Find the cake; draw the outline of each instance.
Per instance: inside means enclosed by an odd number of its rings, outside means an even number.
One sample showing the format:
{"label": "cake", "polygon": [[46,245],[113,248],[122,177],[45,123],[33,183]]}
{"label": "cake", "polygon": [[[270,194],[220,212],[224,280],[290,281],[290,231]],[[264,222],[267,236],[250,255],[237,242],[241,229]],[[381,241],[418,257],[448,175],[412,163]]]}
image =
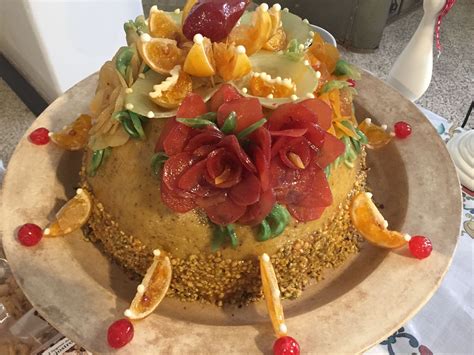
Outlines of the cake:
{"label": "cake", "polygon": [[[263,252],[271,256],[283,298],[296,298],[312,280],[321,280],[325,268],[336,267],[358,250],[358,236],[350,221],[349,206],[352,197],[364,189],[366,176],[364,142],[365,136],[357,127],[352,104],[354,80],[359,78],[358,71],[339,57],[338,49],[322,40],[306,21],[275,5],[270,8],[265,4],[244,13],[247,3],[242,1],[233,4],[234,14],[225,20],[226,34],[192,19],[210,10],[198,6],[191,11],[167,13],[152,7],[148,20],[140,17],[125,24],[128,43],[100,71],[97,92],[91,104],[92,124],[82,170],[82,184],[94,202],[86,234],[118,263],[133,274],[142,277],[153,261],[153,250],[159,249],[169,256],[174,274],[167,295],[188,301],[242,304],[258,299],[262,296],[258,258]],[[231,113],[235,113],[233,130],[223,126]],[[241,132],[255,124],[261,125],[242,139]],[[196,124],[190,121],[209,118],[206,124]]]}

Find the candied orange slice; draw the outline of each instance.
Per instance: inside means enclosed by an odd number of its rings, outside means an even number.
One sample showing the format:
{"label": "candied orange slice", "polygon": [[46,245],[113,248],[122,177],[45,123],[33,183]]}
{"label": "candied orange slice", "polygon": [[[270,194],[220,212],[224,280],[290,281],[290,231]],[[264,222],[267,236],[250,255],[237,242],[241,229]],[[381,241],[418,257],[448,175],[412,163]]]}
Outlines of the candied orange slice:
{"label": "candied orange slice", "polygon": [[148,269],[141,283],[137,288],[137,292],[133,300],[132,300],[130,308],[125,311],[124,315],[130,319],[142,319],[151,314],[161,302],[165,296],[170,285],[172,274],[171,264],[169,258],[162,253],[157,249],[153,251],[154,255],[153,263],[151,265]]}
{"label": "candied orange slice", "polygon": [[287,333],[287,327],[285,323],[283,309],[280,298],[281,292],[280,292],[276,276],[273,266],[268,255],[264,253],[259,258],[260,271],[261,275],[263,292],[267,308],[275,333],[277,337],[285,336]]}
{"label": "candied orange slice", "polygon": [[225,43],[213,43],[213,52],[217,73],[226,81],[235,80],[243,77],[251,71],[251,64],[246,52],[245,47],[241,46],[236,47],[232,44],[229,45]]}
{"label": "candied orange slice", "polygon": [[162,74],[167,74],[177,65],[181,64],[184,57],[181,49],[177,47],[177,42],[174,40],[163,38],[153,38],[148,34],[145,33],[140,36],[140,40],[138,42],[138,49],[145,63],[153,70]]}
{"label": "candied orange slice", "polygon": [[44,231],[44,235],[48,237],[56,237],[68,234],[82,227],[87,221],[90,215],[92,207],[90,195],[86,190],[80,188],[76,190],[76,195],[65,204],[56,214],[56,218]]}
{"label": "candied orange slice", "polygon": [[249,90],[250,94],[254,96],[274,98],[290,97],[291,95],[295,93],[296,87],[293,81],[289,78],[283,79],[279,77],[273,78],[268,74],[263,72],[264,73],[253,73],[252,77],[249,82]]}
{"label": "candied orange slice", "polygon": [[373,123],[370,118],[366,118],[365,120],[360,123],[358,127],[366,136],[368,140],[367,147],[373,149],[377,149],[382,147],[388,144],[393,138],[394,134],[387,132],[387,126],[385,125],[379,126]]}
{"label": "candied orange slice", "polygon": [[149,95],[154,102],[161,107],[170,108],[176,108],[188,94],[192,92],[193,86],[192,79],[188,74],[181,70],[181,66],[177,66],[170,72],[171,76],[167,77],[163,82],[157,85],[154,85],[154,91],[149,93]]}
{"label": "candied orange slice", "polygon": [[168,14],[162,11],[157,9],[156,6],[153,6],[150,11],[148,23],[150,34],[153,37],[170,39],[178,41],[182,38],[180,29],[178,26]]}
{"label": "candied orange slice", "polygon": [[268,41],[272,33],[272,19],[269,13],[267,4],[263,3],[256,10],[253,15],[251,25],[241,25],[234,27],[234,28],[229,35],[229,40],[237,45],[245,46],[247,55],[252,55],[262,48],[264,44]]}
{"label": "candied orange slice", "polygon": [[88,133],[92,125],[91,122],[91,118],[89,115],[81,114],[74,122],[66,126],[60,131],[52,133],[50,135],[51,140],[57,145],[67,150],[74,151],[79,150],[83,148],[87,145],[89,137]]}
{"label": "candied orange slice", "polygon": [[360,234],[369,242],[377,246],[385,248],[398,248],[406,244],[409,239],[409,236],[396,231],[391,231],[387,229],[388,223],[372,201],[372,193],[362,192],[354,196],[350,209],[350,213],[353,224]]}
{"label": "candied orange slice", "polygon": [[263,50],[264,49],[272,51],[276,51],[283,50],[287,45],[287,39],[286,34],[283,28],[278,28],[275,33],[270,38],[263,46]]}
{"label": "candied orange slice", "polygon": [[316,32],[313,37],[313,42],[309,48],[309,52],[315,56],[319,60],[324,63],[329,73],[331,73],[335,70],[336,64],[340,57],[339,51],[336,47],[331,44],[325,42],[319,33]]}
{"label": "candied orange slice", "polygon": [[189,52],[184,63],[184,71],[189,74],[194,76],[201,77],[207,77],[211,76],[215,74],[215,68],[212,50],[212,46],[211,42],[208,38],[204,37],[200,34],[196,34],[193,39],[194,43]]}

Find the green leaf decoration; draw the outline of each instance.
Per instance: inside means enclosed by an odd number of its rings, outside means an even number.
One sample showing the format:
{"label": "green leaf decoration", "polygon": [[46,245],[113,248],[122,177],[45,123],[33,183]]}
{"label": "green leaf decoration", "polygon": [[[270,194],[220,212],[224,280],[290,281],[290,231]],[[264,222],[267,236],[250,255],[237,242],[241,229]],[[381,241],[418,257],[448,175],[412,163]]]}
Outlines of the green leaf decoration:
{"label": "green leaf decoration", "polygon": [[322,93],[325,93],[331,91],[335,89],[342,89],[348,87],[349,87],[349,83],[347,81],[339,80],[332,80],[325,84],[321,90]]}
{"label": "green leaf decoration", "polygon": [[138,115],[136,113],[129,111],[129,115],[131,119],[131,121],[133,125],[134,130],[137,132],[139,138],[143,140],[144,138],[145,140],[145,134],[142,126],[142,122]]}
{"label": "green leaf decoration", "polygon": [[230,134],[234,132],[236,127],[237,121],[237,116],[235,112],[233,111],[232,111],[225,120],[223,126],[222,124],[221,131],[225,134]]}
{"label": "green leaf decoration", "polygon": [[301,49],[300,44],[297,39],[293,39],[289,42],[287,50],[285,51],[285,55],[290,59],[294,61],[300,61],[304,56],[304,54],[305,48]]}
{"label": "green leaf decoration", "polygon": [[93,150],[91,161],[89,166],[87,170],[87,174],[92,177],[96,175],[98,169],[101,165],[111,153],[111,148],[109,147],[107,148],[94,151]]}
{"label": "green leaf decoration", "polygon": [[270,225],[266,219],[264,219],[260,224],[260,230],[258,236],[258,241],[265,241],[271,238],[272,234],[272,231]]}
{"label": "green leaf decoration", "polygon": [[128,110],[120,111],[114,113],[113,118],[121,122],[123,128],[132,138],[139,139],[145,139],[145,134],[143,128],[143,123],[147,121],[147,118],[139,115],[133,112]]}
{"label": "green leaf decoration", "polygon": [[239,133],[237,134],[237,138],[240,140],[244,139],[249,135],[262,126],[267,122],[267,119],[264,118],[260,120],[251,125],[244,129]]}
{"label": "green leaf decoration", "polygon": [[355,80],[359,80],[361,79],[361,75],[357,69],[355,67],[344,60],[340,59],[336,64],[336,67],[333,73],[337,76],[346,76],[351,79]]}
{"label": "green leaf decoration", "polygon": [[362,144],[366,144],[368,143],[368,139],[364,133],[358,128],[356,126],[355,130],[358,136],[360,137],[359,142]]}
{"label": "green leaf decoration", "polygon": [[212,251],[216,251],[228,240],[234,249],[238,247],[238,238],[233,225],[229,224],[230,225],[222,226],[218,225],[214,225],[214,232],[213,239],[211,243],[211,247]]}
{"label": "green leaf decoration", "polygon": [[151,161],[151,166],[153,174],[157,176],[160,172],[162,167],[164,164],[169,158],[167,154],[163,152],[158,152],[153,155]]}
{"label": "green leaf decoration", "polygon": [[209,112],[205,114],[194,118],[176,118],[176,121],[181,123],[189,127],[199,129],[199,128],[203,128],[210,125],[216,125],[217,114],[214,112]]}
{"label": "green leaf decoration", "polygon": [[290,215],[287,209],[283,206],[279,204],[275,204],[272,209],[268,216],[260,223],[260,230],[257,239],[259,241],[264,241],[269,239],[274,238],[282,234],[288,224],[290,220]]}
{"label": "green leaf decoration", "polygon": [[135,53],[135,49],[130,47],[121,47],[117,55],[116,60],[116,68],[125,79],[126,79],[126,75],[127,69],[133,56]]}

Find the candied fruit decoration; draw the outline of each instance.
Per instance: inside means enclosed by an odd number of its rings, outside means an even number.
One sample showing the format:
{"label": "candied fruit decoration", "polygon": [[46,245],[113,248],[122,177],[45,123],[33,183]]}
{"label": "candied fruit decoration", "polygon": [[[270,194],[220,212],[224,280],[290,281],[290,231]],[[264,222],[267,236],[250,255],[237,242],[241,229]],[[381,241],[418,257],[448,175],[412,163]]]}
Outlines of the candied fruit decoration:
{"label": "candied fruit decoration", "polygon": [[297,341],[293,338],[289,336],[285,336],[277,339],[274,344],[273,349],[273,354],[276,355],[299,355],[300,353],[300,347]]}
{"label": "candied fruit decoration", "polygon": [[243,77],[251,71],[251,64],[246,52],[245,47],[241,46],[235,46],[232,44],[229,45],[225,43],[213,43],[213,52],[217,73],[226,81],[236,80]]}
{"label": "candied fruit decoration", "polygon": [[209,39],[204,37],[200,34],[196,34],[193,39],[194,43],[186,57],[183,70],[187,73],[194,76],[199,77],[207,77],[211,76],[215,74],[215,66],[212,49],[212,45]]}
{"label": "candied fruit decoration", "polygon": [[184,57],[183,51],[177,46],[177,42],[174,40],[163,38],[153,38],[148,34],[145,33],[140,36],[140,40],[138,42],[138,49],[141,56],[147,65],[153,70],[162,74],[168,74],[177,65],[182,64]]}
{"label": "candied fruit decoration", "polygon": [[[213,42],[221,41],[226,38],[242,15],[250,0],[200,0],[198,1],[188,1],[185,7],[185,17],[183,21],[183,34],[191,41],[197,33],[209,38]],[[191,5],[187,6],[189,2]]]}
{"label": "candied fruit decoration", "polygon": [[270,38],[272,31],[272,20],[268,10],[268,5],[263,2],[255,11],[252,18],[252,23],[249,25],[240,25],[235,27],[229,35],[230,41],[236,43],[234,44],[244,46],[248,55],[250,56],[260,50]]}
{"label": "candied fruit decoration", "polygon": [[393,138],[393,134],[387,132],[387,126],[385,125],[379,126],[373,123],[370,118],[366,118],[363,122],[360,123],[358,127],[366,136],[368,140],[367,147],[371,149],[377,149],[382,147],[388,144]]}
{"label": "candied fruit decoration", "polygon": [[107,339],[109,346],[115,349],[119,349],[127,344],[133,339],[134,333],[134,329],[133,325],[130,320],[126,319],[120,319],[111,324],[108,329],[107,335]]}
{"label": "candied fruit decoration", "polygon": [[181,70],[181,66],[176,66],[170,73],[171,75],[160,84],[154,86],[154,91],[149,94],[152,100],[159,106],[167,108],[176,108],[192,90],[192,79],[188,74]]}
{"label": "candied fruit decoration", "polygon": [[397,138],[404,139],[411,135],[411,131],[412,131],[411,125],[406,122],[402,121],[398,121],[400,122],[395,123],[394,127],[394,131]]}
{"label": "candied fruit decoration", "polygon": [[281,17],[281,6],[275,3],[269,11],[272,23],[272,28],[269,40],[263,45],[263,49],[273,51],[277,51],[285,49],[287,45],[287,37],[285,32],[282,26]]}
{"label": "candied fruit decoration", "polygon": [[64,127],[61,131],[55,132],[50,135],[52,141],[57,145],[67,150],[74,151],[82,149],[87,145],[89,137],[88,133],[92,126],[91,119],[90,115],[81,114],[74,122],[69,125]]}
{"label": "candied fruit decoration", "polygon": [[76,195],[65,204],[56,214],[56,218],[44,231],[44,236],[53,237],[63,236],[72,232],[82,227],[87,221],[91,212],[91,199],[89,193],[85,190],[80,188],[76,190]]}
{"label": "candied fruit decoration", "polygon": [[37,224],[28,223],[21,226],[18,231],[17,234],[18,241],[25,246],[33,246],[39,243],[43,236],[43,231]]}
{"label": "candied fruit decoration", "polygon": [[414,257],[418,259],[422,259],[426,258],[431,255],[432,249],[432,243],[430,239],[424,236],[413,236],[409,241],[409,249],[411,253]]}
{"label": "candied fruit decoration", "polygon": [[162,253],[157,249],[153,251],[154,257],[153,262],[147,271],[141,283],[137,288],[137,292],[131,304],[130,308],[125,311],[124,315],[130,319],[143,319],[152,313],[162,301],[165,296],[171,282],[172,272],[171,264],[169,258]]}
{"label": "candied fruit decoration", "polygon": [[46,128],[42,127],[36,129],[32,132],[30,133],[29,138],[29,139],[33,144],[38,145],[44,145],[50,142],[49,134],[49,130]]}
{"label": "candied fruit decoration", "polygon": [[406,244],[409,236],[396,231],[391,231],[387,229],[388,223],[372,201],[372,193],[362,192],[354,196],[350,209],[350,213],[353,224],[359,233],[369,242],[377,246],[391,249],[400,247]]}
{"label": "candied fruit decoration", "polygon": [[156,6],[153,6],[150,11],[148,22],[149,30],[152,37],[171,39],[172,40],[181,41],[182,37],[180,29],[178,26],[168,14],[162,11],[157,9]]}
{"label": "candied fruit decoration", "polygon": [[313,37],[313,42],[309,48],[309,52],[315,56],[318,60],[324,63],[329,73],[333,73],[335,69],[340,56],[338,49],[334,46],[332,44],[326,43],[319,33],[316,32]]}
{"label": "candied fruit decoration", "polygon": [[283,337],[287,335],[287,328],[285,323],[283,309],[280,297],[281,293],[278,284],[275,272],[271,262],[270,257],[266,254],[262,254],[259,258],[260,271],[264,296],[273,327],[275,333],[277,337]]}
{"label": "candied fruit decoration", "polygon": [[278,98],[289,97],[295,93],[296,87],[295,83],[290,79],[283,79],[279,77],[273,78],[268,74],[264,73],[255,73],[252,77],[249,82],[249,91],[251,95],[261,97]]}

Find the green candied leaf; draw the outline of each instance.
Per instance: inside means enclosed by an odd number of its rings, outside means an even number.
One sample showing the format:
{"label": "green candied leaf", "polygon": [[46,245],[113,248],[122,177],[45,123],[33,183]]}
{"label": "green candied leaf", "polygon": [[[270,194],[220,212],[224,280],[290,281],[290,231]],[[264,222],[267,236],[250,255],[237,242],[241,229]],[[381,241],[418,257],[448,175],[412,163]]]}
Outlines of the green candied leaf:
{"label": "green candied leaf", "polygon": [[143,140],[144,138],[145,140],[145,134],[142,126],[142,122],[140,118],[136,113],[129,111],[130,118],[135,131],[137,132],[139,138]]}
{"label": "green candied leaf", "polygon": [[118,54],[116,58],[116,68],[125,79],[126,79],[126,72],[132,58],[135,53],[134,49],[130,47],[121,47]]}
{"label": "green candied leaf", "polygon": [[90,164],[87,171],[87,174],[92,177],[96,175],[97,171],[97,170],[105,160],[110,154],[111,153],[111,149],[109,146],[108,148],[97,150],[93,152]]}
{"label": "green candied leaf", "polygon": [[336,168],[339,167],[340,164],[342,159],[343,159],[343,155],[341,155],[337,157],[334,163],[334,167]]}
{"label": "green candied leaf", "polygon": [[342,139],[345,145],[345,149],[344,158],[345,161],[353,162],[357,157],[357,156],[353,148],[353,146],[349,137],[345,136],[343,136]]}
{"label": "green candied leaf", "polygon": [[336,67],[333,73],[337,76],[346,76],[354,80],[359,80],[361,79],[361,75],[357,69],[355,67],[344,60],[340,59],[336,64]]}
{"label": "green candied leaf", "polygon": [[347,167],[351,169],[355,167],[354,166],[353,162],[346,160],[345,159],[344,163]]}
{"label": "green candied leaf", "polygon": [[225,227],[225,231],[227,236],[230,240],[232,248],[237,248],[239,244],[238,242],[238,238],[233,225],[231,224],[230,224]]}
{"label": "green candied leaf", "polygon": [[304,56],[304,48],[302,49],[301,50],[300,45],[297,39],[293,39],[289,42],[287,50],[285,51],[285,55],[290,59],[294,61],[300,61]]}
{"label": "green candied leaf", "polygon": [[358,155],[361,151],[361,144],[358,139],[351,138],[352,145],[353,145],[356,152]]}
{"label": "green candied leaf", "polygon": [[207,126],[214,125],[215,125],[215,123],[211,121],[206,119],[196,118],[190,118],[192,119],[186,118],[177,118],[176,121],[181,123],[189,127],[194,128],[203,128]]}
{"label": "green candied leaf", "polygon": [[147,33],[149,32],[148,25],[147,25],[145,17],[142,15],[138,15],[140,16],[137,16],[134,22],[137,32],[139,32],[139,34],[143,33]]}
{"label": "green candied leaf", "polygon": [[113,116],[113,118],[121,122],[123,129],[133,138],[140,138],[140,134],[138,132],[135,128],[131,118],[130,111],[124,110],[126,111],[122,111],[116,112]]}
{"label": "green candied leaf", "polygon": [[257,236],[258,241],[265,241],[271,238],[272,234],[272,231],[270,225],[266,219],[264,219],[260,224],[260,228],[259,232],[258,237]]}
{"label": "green candied leaf", "polygon": [[325,167],[327,168],[324,169],[324,173],[325,173],[327,180],[330,176],[331,172],[331,164]]}
{"label": "green candied leaf", "polygon": [[151,68],[146,64],[145,63],[142,73],[144,73],[148,72]]}
{"label": "green candied leaf", "polygon": [[225,134],[229,134],[233,133],[236,127],[237,119],[237,117],[236,112],[232,111],[233,112],[230,112],[228,116],[225,120],[223,126],[222,124],[221,131]]}
{"label": "green candied leaf", "polygon": [[259,128],[264,125],[267,121],[267,119],[263,118],[251,125],[244,129],[239,133],[238,132],[237,137],[240,141],[241,140],[245,138]]}
{"label": "green candied leaf", "polygon": [[288,224],[290,217],[289,213],[286,208],[279,204],[275,204],[267,218],[271,219],[272,225],[272,237],[276,237],[282,233]]}
{"label": "green candied leaf", "polygon": [[211,244],[211,250],[214,252],[218,250],[222,245],[225,239],[225,232],[223,227],[221,226],[216,225],[214,229],[213,238]]}
{"label": "green candied leaf", "polygon": [[366,135],[358,128],[356,126],[355,130],[358,136],[360,137],[359,142],[362,144],[366,144],[368,143],[368,139]]}
{"label": "green candied leaf", "polygon": [[158,175],[161,170],[161,169],[164,164],[169,158],[167,154],[163,152],[159,152],[154,154],[151,160],[151,165],[152,171],[154,175]]}
{"label": "green candied leaf", "polygon": [[208,112],[200,116],[196,117],[197,118],[207,120],[216,123],[217,121],[217,113],[215,112]]}
{"label": "green candied leaf", "polygon": [[342,89],[348,87],[349,87],[349,83],[347,81],[337,80],[334,80],[330,81],[324,85],[321,91],[321,93],[325,93],[331,91],[335,89]]}

